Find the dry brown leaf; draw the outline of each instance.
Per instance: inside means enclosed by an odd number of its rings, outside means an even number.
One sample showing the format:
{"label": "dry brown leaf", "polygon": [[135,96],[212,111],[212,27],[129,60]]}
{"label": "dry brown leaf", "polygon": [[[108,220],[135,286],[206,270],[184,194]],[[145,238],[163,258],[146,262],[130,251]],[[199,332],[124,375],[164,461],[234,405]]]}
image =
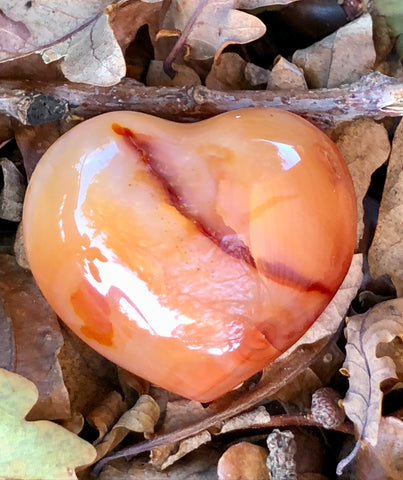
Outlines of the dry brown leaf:
{"label": "dry brown leaf", "polygon": [[100,355],[82,341],[70,330],[61,323],[61,328],[64,339],[64,344],[60,351],[58,358],[62,368],[64,381],[68,391],[72,410],[86,416],[112,391],[119,389],[119,385],[116,366]]}
{"label": "dry brown leaf", "polygon": [[115,38],[109,23],[108,12],[102,10],[113,2],[109,0],[94,0],[90,2],[83,2],[79,0],[69,0],[62,4],[56,0],[39,0],[32,2],[15,2],[11,0],[0,0],[0,20],[3,26],[0,38],[0,62],[16,58],[35,52],[41,52],[45,64],[62,58],[61,67],[63,72],[68,79],[72,81],[106,86],[118,83],[125,74],[125,63],[122,51]]}
{"label": "dry brown leaf", "polygon": [[401,388],[403,381],[403,339],[397,336],[394,340],[388,343],[383,343],[379,345],[377,351],[377,355],[381,357],[383,356],[387,356],[391,357],[396,367],[396,376],[400,384],[399,383],[395,385],[395,388]]}
{"label": "dry brown leaf", "polygon": [[213,65],[209,73],[206,78],[205,83],[207,87],[213,90],[241,90],[250,88],[245,78],[245,70],[247,62],[236,53],[231,52],[227,52],[222,54],[219,58]]}
{"label": "dry brown leaf", "polygon": [[352,83],[371,70],[375,62],[376,54],[372,37],[372,20],[370,14],[366,14],[342,27],[333,34],[305,49],[296,51],[293,56],[292,61],[304,70],[306,79],[310,88],[336,87],[344,83]]}
{"label": "dry brown leaf", "polygon": [[106,397],[102,399],[102,402],[93,409],[87,416],[87,420],[98,432],[98,438],[95,440],[94,445],[100,442],[111,428],[126,410],[127,408],[126,403],[124,402],[120,393],[116,391],[111,391]]}
{"label": "dry brown leaf", "polygon": [[163,471],[164,470],[191,452],[197,449],[211,440],[211,435],[206,429],[197,434],[187,438],[176,444],[166,445],[154,448],[151,453],[151,464]]}
{"label": "dry brown leaf", "polygon": [[10,117],[4,115],[0,115],[0,148],[3,146],[10,140],[14,137],[13,129],[12,128],[11,121]]}
{"label": "dry brown leaf", "polygon": [[110,8],[108,12],[109,16],[109,21],[115,36],[120,46],[124,51],[135,38],[138,30],[142,25],[147,25],[150,37],[154,38],[157,33],[159,21],[159,15],[162,4],[162,0],[126,0],[117,3]]}
{"label": "dry brown leaf", "polygon": [[284,90],[289,89],[306,90],[308,89],[303,70],[294,64],[290,62],[281,56],[278,56],[275,60],[274,64],[269,76],[267,86],[267,90]]}
{"label": "dry brown leaf", "polygon": [[360,447],[361,438],[371,446],[377,445],[383,393],[381,387],[384,381],[396,377],[396,369],[393,360],[388,357],[377,357],[377,348],[380,343],[392,341],[396,336],[403,336],[403,297],[379,304],[369,311],[363,314],[354,316],[349,319],[346,329],[347,342],[346,349],[346,359],[342,369],[349,377],[349,389],[343,401],[343,405],[347,415],[355,424],[359,439],[355,448],[348,457],[341,462],[338,467],[339,473],[355,455]]}
{"label": "dry brown leaf", "polygon": [[172,80],[164,71],[163,66],[163,62],[159,60],[152,60],[147,71],[146,82],[147,86],[174,86],[178,87],[183,86],[200,85],[201,81],[199,75],[191,67],[184,65],[179,65],[173,64],[172,66],[176,73],[175,77]]}
{"label": "dry brown leaf", "polygon": [[15,122],[14,128],[17,145],[22,155],[24,163],[24,167],[29,180],[37,164],[42,156],[46,151],[59,137],[61,135],[74,126],[74,122],[68,124],[64,122],[48,122],[34,127],[30,126],[25,126],[19,123]]}
{"label": "dry brown leaf", "polygon": [[357,456],[357,480],[401,480],[403,477],[403,422],[395,417],[387,417],[380,420],[378,436],[378,440],[376,446],[368,445],[361,449]]}
{"label": "dry brown leaf", "polygon": [[57,354],[63,343],[63,338],[60,331],[56,316],[41,294],[31,274],[17,265],[14,257],[6,255],[0,255],[0,285],[1,321],[2,329],[0,355],[0,366],[19,374],[32,381],[39,390],[39,400],[29,414],[29,419],[62,419],[70,416],[70,407],[68,395],[57,358]]}
{"label": "dry brown leaf", "polygon": [[130,432],[134,432],[143,433],[147,436],[153,433],[156,422],[157,423],[160,413],[159,407],[152,397],[148,395],[141,395],[134,406],[123,414],[111,430],[96,447],[97,451],[97,461],[116,447]]}
{"label": "dry brown leaf", "polygon": [[[151,455],[151,461],[154,466],[163,469],[171,465],[185,455],[196,449],[201,445],[208,442],[211,438],[210,432],[204,430],[179,442],[170,443],[153,449]],[[172,432],[183,427],[184,417],[187,423],[192,423],[207,417],[209,412],[198,402],[187,400],[178,400],[167,404],[164,422],[158,433],[167,433]]]}
{"label": "dry brown leaf", "polygon": [[384,126],[369,118],[363,118],[348,123],[344,123],[331,133],[330,136],[336,143],[347,163],[353,180],[357,198],[358,221],[357,226],[357,246],[363,235],[364,229],[363,214],[363,200],[366,194],[371,181],[371,176],[381,165],[387,161],[390,151],[390,145],[388,137],[388,133]]}
{"label": "dry brown leaf", "polygon": [[[212,0],[203,2],[204,7],[200,11],[186,39],[189,50],[186,57],[195,60],[208,60],[219,56],[223,49],[230,44],[237,43],[241,44],[248,43],[261,37],[265,33],[266,27],[258,18],[236,9],[244,9],[249,10],[265,6],[293,3],[295,0]],[[193,0],[172,0],[162,25],[164,31],[163,36],[176,35],[178,30],[183,33],[199,4]]]}
{"label": "dry brown leaf", "polygon": [[392,145],[392,148],[383,195],[380,207],[379,216],[374,238],[369,252],[368,259],[371,275],[377,277],[386,274],[390,276],[397,290],[397,296],[403,296],[403,182],[403,122],[400,123],[396,130]]}

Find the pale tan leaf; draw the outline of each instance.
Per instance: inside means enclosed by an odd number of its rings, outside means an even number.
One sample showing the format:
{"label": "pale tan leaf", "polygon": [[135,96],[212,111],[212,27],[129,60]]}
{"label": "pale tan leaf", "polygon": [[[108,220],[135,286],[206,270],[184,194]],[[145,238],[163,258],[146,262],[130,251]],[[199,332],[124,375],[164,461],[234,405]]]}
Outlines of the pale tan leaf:
{"label": "pale tan leaf", "polygon": [[176,444],[159,447],[154,448],[151,453],[151,463],[161,470],[163,470],[170,466],[189,453],[197,449],[202,445],[208,443],[211,439],[211,434],[205,430],[193,436],[187,438]]}
{"label": "pale tan leaf", "polygon": [[120,47],[116,40],[113,32],[110,26],[107,14],[102,14],[93,22],[62,42],[53,47],[46,49],[42,54],[45,64],[63,57],[61,68],[64,74],[70,81],[103,86],[111,86],[119,82],[126,72],[126,67],[124,57]]}
{"label": "pale tan leaf", "polygon": [[351,83],[357,80],[372,69],[376,58],[372,35],[372,20],[370,14],[366,14],[344,26],[329,36],[309,47],[295,52],[291,61],[304,70],[307,81],[310,88],[336,87],[344,83]]}
{"label": "pale tan leaf", "polygon": [[237,416],[224,421],[220,429],[217,434],[227,433],[232,431],[241,429],[245,429],[251,426],[258,425],[263,425],[271,421],[271,417],[264,406],[260,406],[255,409],[241,414]]}
{"label": "pale tan leaf", "polygon": [[[161,469],[164,469],[211,439],[211,434],[205,430],[195,435],[187,438],[180,442],[175,442],[154,448],[151,457],[152,464]],[[167,403],[164,422],[158,433],[168,433],[180,429],[183,425],[184,419],[188,422],[196,422],[208,416],[208,411],[199,402],[188,400],[180,400]]]}
{"label": "pale tan leaf", "polygon": [[148,395],[141,395],[135,405],[129,410],[124,413],[110,431],[96,447],[97,451],[97,461],[114,448],[125,438],[128,433],[133,432],[143,433],[147,435],[152,434],[154,431],[155,424],[157,423],[160,413],[159,407],[152,397]]}
{"label": "pale tan leaf", "polygon": [[62,419],[70,416],[70,406],[68,393],[65,386],[57,355],[63,344],[63,340],[56,315],[43,297],[30,272],[21,268],[16,262],[14,257],[6,255],[0,255],[0,316],[2,320],[0,342],[0,366],[13,371],[31,380],[39,390],[39,398],[30,414],[30,419],[44,418],[51,419]]}
{"label": "pale tan leaf", "polygon": [[[296,0],[209,0],[204,6],[193,25],[185,43],[190,47],[188,56],[193,59],[200,60],[207,60],[218,56],[227,45],[235,43],[244,44],[260,38],[265,32],[265,25],[256,17],[245,12],[237,10],[238,8],[247,9],[257,8],[262,6],[291,3]],[[162,26],[166,33],[178,31],[183,32],[199,3],[192,0],[172,0]]]}
{"label": "pale tan leaf", "polygon": [[357,246],[363,235],[364,227],[363,217],[364,213],[363,204],[363,200],[366,194],[371,181],[371,176],[377,168],[387,161],[390,151],[390,143],[388,137],[388,133],[383,125],[376,122],[369,118],[363,118],[351,122],[345,123],[332,132],[331,137],[336,143],[347,163],[353,180],[357,198],[358,221],[357,226]]}
{"label": "pale tan leaf", "polygon": [[69,0],[62,3],[56,0],[37,0],[33,2],[16,2],[9,0],[0,0],[0,21],[4,26],[0,39],[0,61],[16,58],[35,52],[42,52],[43,59],[47,63],[63,58],[61,67],[66,77],[72,81],[106,86],[118,83],[125,73],[125,63],[122,51],[114,36],[109,23],[108,12],[103,13],[103,9],[113,2],[109,0],[94,0],[90,2],[82,2],[78,0]]}
{"label": "pale tan leaf", "polygon": [[398,296],[403,296],[403,184],[403,122],[400,123],[396,130],[392,145],[392,148],[383,195],[380,207],[378,223],[375,233],[374,239],[370,249],[368,259],[371,275],[375,277],[386,274],[390,276],[396,288]]}
{"label": "pale tan leaf", "polygon": [[99,435],[94,444],[95,445],[100,442],[115,423],[127,409],[127,407],[120,393],[116,391],[111,391],[106,397],[102,399],[101,403],[94,408],[87,416],[87,421],[97,430]]}
{"label": "pale tan leaf", "polygon": [[[349,377],[349,389],[343,401],[343,405],[347,415],[355,424],[359,438],[373,446],[377,445],[383,395],[381,387],[383,381],[396,377],[395,363],[388,357],[377,357],[377,347],[382,342],[391,342],[395,337],[403,335],[403,297],[379,304],[369,311],[363,314],[354,316],[349,319],[346,329],[347,342],[346,349],[346,359],[342,369]],[[347,459],[351,460],[351,453]],[[347,463],[343,460],[342,466]],[[353,453],[357,451],[357,446]]]}

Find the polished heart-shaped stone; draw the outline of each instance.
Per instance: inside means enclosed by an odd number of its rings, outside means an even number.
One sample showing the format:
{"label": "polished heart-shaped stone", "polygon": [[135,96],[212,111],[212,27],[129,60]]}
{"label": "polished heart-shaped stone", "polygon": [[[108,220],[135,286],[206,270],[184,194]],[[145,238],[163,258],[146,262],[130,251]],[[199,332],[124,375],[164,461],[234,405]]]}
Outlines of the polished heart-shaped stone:
{"label": "polished heart-shaped stone", "polygon": [[337,148],[323,133],[302,118],[283,111],[268,109],[246,109],[226,113],[197,123],[181,124],[134,112],[108,113],[84,122],[63,135],[43,156],[30,181],[25,201],[23,224],[26,249],[32,271],[42,292],[62,320],[82,339],[107,358],[128,370],[178,394],[202,401],[210,401],[235,387],[276,358],[297,340],[323,311],[339,287],[350,265],[355,242],[356,220],[356,200],[349,172]]}

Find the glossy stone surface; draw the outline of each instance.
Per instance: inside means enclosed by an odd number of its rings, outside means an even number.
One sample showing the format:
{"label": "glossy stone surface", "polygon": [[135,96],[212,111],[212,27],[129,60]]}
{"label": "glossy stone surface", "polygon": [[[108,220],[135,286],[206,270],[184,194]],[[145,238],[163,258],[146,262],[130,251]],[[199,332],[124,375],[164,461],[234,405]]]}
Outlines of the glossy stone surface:
{"label": "glossy stone surface", "polygon": [[30,181],[24,209],[24,233],[27,252],[32,271],[44,295],[64,322],[86,342],[103,355],[130,371],[183,396],[203,401],[212,400],[233,388],[266,365],[296,341],[322,312],[339,287],[350,265],[355,241],[356,218],[355,195],[347,167],[335,146],[323,133],[299,117],[279,110],[247,109],[227,113],[198,123],[178,124],[135,112],[113,112],[84,122],[60,138],[44,155]]}

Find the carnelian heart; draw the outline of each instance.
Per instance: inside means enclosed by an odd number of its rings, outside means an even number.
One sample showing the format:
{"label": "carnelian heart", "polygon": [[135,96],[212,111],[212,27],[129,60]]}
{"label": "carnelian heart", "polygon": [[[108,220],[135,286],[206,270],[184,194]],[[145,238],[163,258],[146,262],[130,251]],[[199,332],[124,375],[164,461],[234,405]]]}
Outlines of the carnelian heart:
{"label": "carnelian heart", "polygon": [[100,353],[126,369],[183,396],[203,401],[210,401],[233,388],[266,365],[296,341],[322,312],[337,290],[349,267],[355,242],[356,202],[351,178],[342,157],[332,142],[314,126],[292,114],[272,109],[247,109],[226,113],[198,123],[178,124],[140,113],[120,112],[105,114],[82,123],[60,138],[44,155],[30,180],[24,212],[24,231],[27,254],[34,275],[43,293],[58,314],[74,332]]}

